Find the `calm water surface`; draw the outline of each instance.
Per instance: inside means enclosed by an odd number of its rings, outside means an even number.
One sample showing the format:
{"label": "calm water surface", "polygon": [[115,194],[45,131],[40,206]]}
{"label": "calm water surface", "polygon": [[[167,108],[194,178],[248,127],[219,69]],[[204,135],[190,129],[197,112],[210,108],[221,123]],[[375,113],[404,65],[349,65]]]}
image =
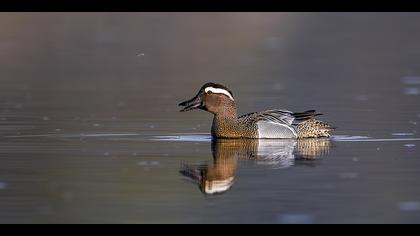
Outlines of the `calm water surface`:
{"label": "calm water surface", "polygon": [[[248,13],[0,13],[0,212],[0,223],[420,223],[420,137],[419,133],[420,113],[420,14],[373,13]],[[315,109],[324,114],[323,119],[338,128],[331,139],[295,141],[291,140],[230,140],[210,141],[211,115],[200,111],[179,113],[177,103],[195,95],[201,85],[209,81],[221,83],[232,89],[241,114],[271,108],[279,108],[297,111]]]}

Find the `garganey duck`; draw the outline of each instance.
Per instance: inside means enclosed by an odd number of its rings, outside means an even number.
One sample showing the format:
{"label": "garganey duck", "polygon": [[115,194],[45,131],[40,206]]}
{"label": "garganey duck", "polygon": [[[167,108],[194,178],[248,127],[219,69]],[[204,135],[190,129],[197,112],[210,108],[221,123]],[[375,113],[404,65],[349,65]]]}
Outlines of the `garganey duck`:
{"label": "garganey duck", "polygon": [[250,113],[238,117],[235,101],[232,92],[226,87],[220,84],[210,83],[206,83],[199,91],[195,97],[178,105],[184,107],[181,112],[189,111],[195,109],[201,109],[214,114],[213,122],[211,132],[213,138],[242,138],[265,139],[292,139],[311,138],[330,137],[330,131],[334,129],[328,124],[314,118],[321,115],[312,110],[297,113],[285,110],[280,110],[276,109]]}

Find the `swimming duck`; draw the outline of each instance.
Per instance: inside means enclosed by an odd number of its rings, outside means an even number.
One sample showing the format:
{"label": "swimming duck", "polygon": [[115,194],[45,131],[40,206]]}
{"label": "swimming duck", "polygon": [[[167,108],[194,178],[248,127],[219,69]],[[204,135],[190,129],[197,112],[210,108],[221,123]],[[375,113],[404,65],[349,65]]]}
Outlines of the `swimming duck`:
{"label": "swimming duck", "polygon": [[330,137],[330,131],[335,129],[328,124],[314,118],[321,115],[314,110],[310,110],[297,113],[285,110],[272,109],[259,112],[255,112],[244,115],[238,117],[235,100],[231,91],[226,87],[220,84],[212,83],[205,83],[201,88],[196,96],[189,100],[183,102],[178,105],[184,107],[181,112],[190,111],[196,109],[200,109],[214,114],[213,122],[211,132],[213,138],[241,138],[264,139],[294,139],[311,138]]}

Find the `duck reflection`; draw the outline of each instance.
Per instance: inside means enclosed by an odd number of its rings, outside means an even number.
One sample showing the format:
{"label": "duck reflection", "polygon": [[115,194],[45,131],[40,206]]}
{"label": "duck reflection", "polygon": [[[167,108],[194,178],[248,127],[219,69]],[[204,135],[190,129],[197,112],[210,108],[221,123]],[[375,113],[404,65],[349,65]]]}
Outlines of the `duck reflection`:
{"label": "duck reflection", "polygon": [[220,194],[229,190],[234,183],[236,170],[238,165],[238,160],[251,160],[258,165],[264,165],[275,169],[286,168],[301,163],[316,163],[313,161],[329,153],[330,143],[330,139],[313,139],[291,140],[268,140],[240,139],[220,139],[212,141],[211,145],[213,157],[213,162],[199,165],[195,164],[182,163],[180,172],[183,176],[187,177],[198,185],[200,190],[205,194]]}

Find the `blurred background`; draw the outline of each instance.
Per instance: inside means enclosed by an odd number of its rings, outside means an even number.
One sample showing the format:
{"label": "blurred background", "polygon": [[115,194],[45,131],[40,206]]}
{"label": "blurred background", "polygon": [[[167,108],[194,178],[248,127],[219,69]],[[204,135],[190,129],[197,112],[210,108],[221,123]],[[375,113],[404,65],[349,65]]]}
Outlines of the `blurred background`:
{"label": "blurred background", "polygon": [[[404,77],[416,77],[420,73],[417,61],[420,56],[418,14],[413,13],[176,13],[2,13],[0,38],[1,100],[3,117],[8,112],[31,113],[36,118],[51,117],[44,132],[49,132],[54,118],[71,119],[78,116],[102,119],[115,117],[139,119],[144,118],[177,118],[193,117],[208,118],[207,114],[196,112],[187,115],[178,113],[177,103],[194,95],[205,82],[211,81],[224,84],[233,91],[238,103],[240,113],[275,107],[297,111],[314,108],[328,115],[344,131],[367,125],[372,128],[383,117],[408,115],[414,119],[418,111],[408,114],[417,101],[418,87],[404,83]],[[205,122],[200,132],[208,132],[210,122]],[[360,117],[359,113],[370,109],[376,109]],[[168,128],[183,132],[172,125]],[[404,113],[395,114],[396,109]]]}
{"label": "blurred background", "polygon": [[[0,222],[219,222],[310,222],[419,222],[420,216],[418,141],[418,123],[420,119],[420,14],[416,13],[0,13]],[[177,170],[180,159],[212,159],[209,142],[178,143],[174,142],[153,142],[138,135],[161,136],[179,134],[210,134],[211,114],[201,112],[180,113],[176,104],[195,95],[205,82],[221,83],[232,90],[241,114],[272,108],[301,111],[315,108],[324,115],[322,119],[338,127],[334,135],[359,136],[381,139],[407,138],[406,142],[337,143],[333,160],[310,172],[267,172],[249,167],[243,171],[243,184],[219,200],[203,198],[193,187],[179,180]],[[326,190],[331,192],[314,199],[310,197],[293,202],[295,194],[301,196]],[[278,180],[282,177],[296,181],[282,184],[283,201],[278,198]],[[135,135],[133,139],[109,139],[118,134]],[[244,189],[249,183],[256,183],[254,191]],[[343,180],[353,182],[345,187],[338,187]],[[189,204],[195,205],[197,211],[187,209]],[[228,209],[232,214],[222,219]],[[353,160],[370,160],[365,164]],[[337,200],[320,200],[327,196]],[[308,183],[308,174],[314,183]],[[362,209],[372,210],[363,214]],[[245,212],[257,212],[254,216]]]}

